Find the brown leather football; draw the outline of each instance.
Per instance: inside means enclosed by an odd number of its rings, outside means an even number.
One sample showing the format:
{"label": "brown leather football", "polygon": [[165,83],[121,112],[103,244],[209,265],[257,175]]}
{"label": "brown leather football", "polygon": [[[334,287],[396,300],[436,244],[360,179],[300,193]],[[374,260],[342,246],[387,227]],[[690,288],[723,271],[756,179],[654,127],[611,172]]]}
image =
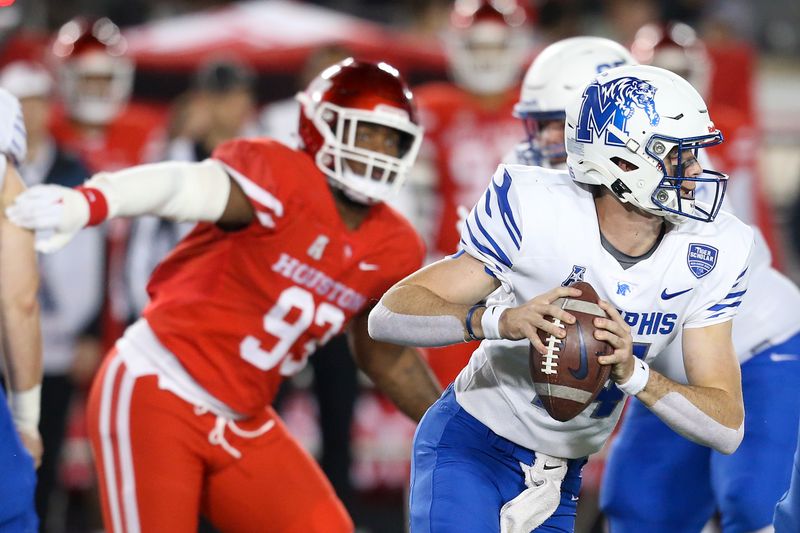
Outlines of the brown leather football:
{"label": "brown leather football", "polygon": [[[606,317],[606,313],[597,304],[599,297],[592,286],[585,282],[577,282],[571,286],[583,291],[580,297],[574,298],[561,298],[554,303],[574,316],[577,323],[570,325],[564,324],[566,335],[562,340],[541,330],[537,333],[549,352],[543,356],[531,345],[529,358],[530,372],[537,396],[550,416],[559,421],[567,421],[575,417],[593,402],[609,378],[611,366],[598,364],[598,356],[613,354],[613,347],[606,342],[595,339],[593,319],[597,316]],[[557,321],[552,317],[545,317],[552,321]]]}

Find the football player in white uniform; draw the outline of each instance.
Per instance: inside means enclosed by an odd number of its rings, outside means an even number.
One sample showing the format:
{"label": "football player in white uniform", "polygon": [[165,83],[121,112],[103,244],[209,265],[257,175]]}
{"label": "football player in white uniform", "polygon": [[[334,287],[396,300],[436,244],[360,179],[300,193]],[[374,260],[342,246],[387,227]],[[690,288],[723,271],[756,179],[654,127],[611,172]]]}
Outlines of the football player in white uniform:
{"label": "football player in white uniform", "polygon": [[[41,458],[42,445],[38,429],[42,372],[41,343],[37,302],[38,278],[32,233],[11,224],[5,216],[0,215],[0,334],[4,363],[9,409],[7,409],[5,395],[0,387],[0,488],[0,531],[37,531],[38,523],[34,505],[34,493],[36,481],[35,467]],[[9,205],[23,189],[22,181],[15,166],[24,160],[26,151],[26,134],[19,101],[7,91],[0,88],[0,201],[5,206]]]}
{"label": "football player in white uniform", "polygon": [[[639,403],[632,403],[611,450],[604,477],[601,503],[614,533],[639,532],[668,533],[697,532],[717,513],[724,533],[770,532],[776,502],[789,486],[800,410],[800,289],[771,266],[769,247],[757,229],[748,287],[733,326],[733,342],[741,366],[743,399],[746,417],[745,436],[736,454],[724,455],[684,440]],[[698,60],[698,54],[706,54],[689,27],[671,26],[671,42],[656,50],[654,62],[683,73],[700,91],[707,76],[707,60]],[[670,344],[659,356],[654,368],[669,378],[682,383],[687,381],[679,340]],[[751,196],[727,195],[723,209],[732,211],[750,224],[745,214],[752,213]],[[702,184],[697,187],[695,196],[700,201],[714,193]],[[682,27],[690,40],[683,50],[676,40]],[[732,175],[732,182],[741,178],[737,175]],[[646,446],[648,455],[639,453]]]}
{"label": "football player in white uniform", "polygon": [[[728,213],[718,213],[728,177],[699,167],[696,152],[722,142],[701,97],[685,80],[665,70],[643,66],[623,66],[599,74],[567,108],[565,131],[569,172],[516,165],[500,165],[485,194],[467,217],[459,253],[417,272],[391,288],[369,316],[372,337],[404,344],[444,345],[470,338],[486,338],[454,383],[424,417],[415,436],[411,488],[411,527],[413,532],[572,531],[582,466],[587,456],[601,448],[621,413],[623,393],[635,396],[675,430],[700,443],[730,454],[738,447],[744,428],[739,368],[731,339],[731,324],[746,286],[753,231]],[[599,361],[612,366],[610,383],[584,412],[568,422],[556,422],[537,404],[528,368],[528,346],[545,353],[537,329],[561,338],[562,331],[543,317],[547,314],[571,324],[575,318],[552,303],[557,299],[580,294],[568,285],[580,279],[592,283],[609,318],[595,318],[595,337],[613,344],[614,352]],[[649,369],[648,362],[682,330],[689,385],[681,385]],[[715,191],[711,205],[693,200],[696,183],[707,182]]]}

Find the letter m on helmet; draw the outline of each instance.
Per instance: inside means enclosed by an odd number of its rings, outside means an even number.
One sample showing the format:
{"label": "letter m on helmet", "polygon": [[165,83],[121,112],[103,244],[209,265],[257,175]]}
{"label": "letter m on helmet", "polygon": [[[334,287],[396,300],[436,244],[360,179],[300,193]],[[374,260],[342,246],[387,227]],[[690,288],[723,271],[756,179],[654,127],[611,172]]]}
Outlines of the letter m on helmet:
{"label": "letter m on helmet", "polygon": [[656,89],[648,82],[631,77],[624,77],[603,85],[596,81],[587,86],[583,93],[583,99],[578,119],[578,126],[576,134],[576,141],[586,143],[592,143],[594,134],[600,135],[605,131],[605,144],[624,147],[624,142],[606,128],[612,123],[620,131],[627,133],[627,121],[639,110],[644,111],[651,126],[658,125],[660,118],[655,108],[654,96]]}
{"label": "letter m on helmet", "polygon": [[607,91],[595,81],[584,89],[582,106],[579,114],[576,141],[584,143],[592,143],[594,139],[594,134],[600,135],[605,131],[605,142],[610,145],[623,146],[624,144],[618,137],[605,130],[613,120],[614,126],[627,133],[625,129],[627,119],[625,115],[612,97],[607,97]]}

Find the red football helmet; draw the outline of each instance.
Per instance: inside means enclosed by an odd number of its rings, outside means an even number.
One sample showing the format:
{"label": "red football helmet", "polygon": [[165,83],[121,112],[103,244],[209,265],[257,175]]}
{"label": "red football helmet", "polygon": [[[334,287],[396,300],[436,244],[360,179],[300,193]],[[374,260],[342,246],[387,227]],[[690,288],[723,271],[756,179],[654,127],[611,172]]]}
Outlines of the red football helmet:
{"label": "red football helmet", "polygon": [[132,89],[134,69],[132,61],[125,56],[126,42],[118,27],[107,18],[92,20],[76,18],[63,25],[58,32],[52,48],[53,53],[59,62],[60,89],[70,116],[78,121],[90,124],[106,124],[115,118],[128,101]]}
{"label": "red football helmet", "polygon": [[532,44],[532,26],[525,10],[517,0],[456,0],[450,19],[450,29],[445,33],[444,40],[452,75],[457,84],[476,94],[496,94],[506,91],[518,82]]}
{"label": "red football helmet", "polygon": [[647,24],[638,30],[631,48],[632,55],[642,64],[648,64],[669,70],[679,75],[691,83],[698,92],[705,98],[708,93],[711,77],[712,64],[704,44],[697,36],[695,30],[685,23],[677,22],[670,22],[666,24]]}
{"label": "red football helmet", "polygon": [[[418,125],[412,94],[396,69],[385,63],[367,63],[348,58],[326,69],[311,82],[306,90],[296,95],[301,106],[299,133],[303,149],[313,157],[317,165],[333,185],[343,190],[351,199],[360,203],[371,204],[381,201],[400,188],[416,158],[422,138],[422,128]],[[386,152],[363,146],[364,136],[377,127],[392,139]]]}

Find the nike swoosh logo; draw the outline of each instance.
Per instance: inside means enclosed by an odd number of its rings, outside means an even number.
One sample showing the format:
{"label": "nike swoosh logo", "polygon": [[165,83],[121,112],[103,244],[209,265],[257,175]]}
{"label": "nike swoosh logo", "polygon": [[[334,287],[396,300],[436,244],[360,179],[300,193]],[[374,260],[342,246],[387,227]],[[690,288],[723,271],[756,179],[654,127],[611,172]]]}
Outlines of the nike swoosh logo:
{"label": "nike swoosh logo", "polygon": [[580,380],[585,379],[588,374],[588,357],[586,347],[580,322],[576,321],[577,330],[579,339],[580,355],[580,365],[578,369],[569,369],[570,372],[575,379]]}
{"label": "nike swoosh logo", "polygon": [[559,465],[549,465],[545,464],[543,467],[544,470],[550,470],[557,469],[561,466]]}
{"label": "nike swoosh logo", "polygon": [[774,362],[791,361],[797,361],[800,357],[800,356],[791,354],[770,354],[770,360]]}
{"label": "nike swoosh logo", "polygon": [[676,297],[686,293],[692,290],[694,288],[690,288],[685,290],[672,293],[668,293],[666,289],[663,290],[661,294],[661,299],[664,300],[668,300]]}
{"label": "nike swoosh logo", "polygon": [[363,261],[361,261],[358,265],[359,270],[370,271],[378,270],[379,266],[375,264],[368,263]]}

